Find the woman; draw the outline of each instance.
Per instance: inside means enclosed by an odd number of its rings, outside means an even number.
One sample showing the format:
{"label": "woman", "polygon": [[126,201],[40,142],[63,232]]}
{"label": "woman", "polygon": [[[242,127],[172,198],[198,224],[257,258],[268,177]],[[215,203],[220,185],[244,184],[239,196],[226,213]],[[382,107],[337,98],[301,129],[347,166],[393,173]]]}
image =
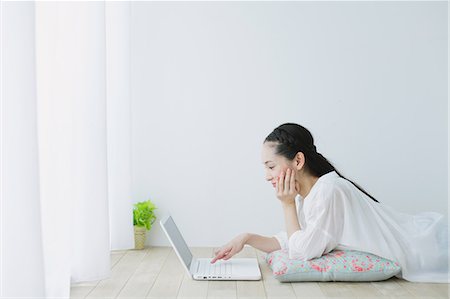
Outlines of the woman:
{"label": "woman", "polygon": [[286,230],[271,237],[266,237],[249,233],[240,234],[216,251],[211,263],[221,259],[227,260],[242,250],[245,243],[267,253],[282,249],[288,249],[290,259],[308,260],[319,257],[335,249],[357,250],[371,253],[398,262],[403,270],[397,277],[416,282],[437,282],[448,283],[448,227],[442,214],[427,212],[411,215],[397,212],[390,207],[379,202],[358,185],[343,177],[326,158],[316,151],[312,134],[305,128],[297,124],[287,123],[276,128],[264,141],[262,153],[263,162],[266,168],[266,179],[273,184],[284,211]]}

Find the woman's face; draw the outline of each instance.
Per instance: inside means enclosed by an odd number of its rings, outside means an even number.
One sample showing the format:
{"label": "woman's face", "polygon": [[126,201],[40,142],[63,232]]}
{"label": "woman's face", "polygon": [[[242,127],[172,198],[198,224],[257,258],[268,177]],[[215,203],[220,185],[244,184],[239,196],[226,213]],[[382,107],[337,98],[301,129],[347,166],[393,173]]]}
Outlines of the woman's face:
{"label": "woman's face", "polygon": [[281,156],[275,154],[275,147],[276,143],[272,142],[264,142],[262,150],[262,162],[264,166],[265,170],[265,179],[271,182],[274,188],[276,187],[276,183],[282,170],[285,174],[288,168],[296,171],[297,169],[294,162],[289,161],[285,158]]}

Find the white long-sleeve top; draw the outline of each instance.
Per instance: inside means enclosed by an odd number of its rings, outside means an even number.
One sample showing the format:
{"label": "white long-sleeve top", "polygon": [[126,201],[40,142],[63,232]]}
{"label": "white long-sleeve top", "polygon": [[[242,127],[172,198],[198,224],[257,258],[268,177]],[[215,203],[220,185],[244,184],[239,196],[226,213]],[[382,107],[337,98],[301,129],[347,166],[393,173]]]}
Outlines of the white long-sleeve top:
{"label": "white long-sleeve top", "polygon": [[447,222],[443,215],[433,212],[425,212],[414,215],[410,215],[398,212],[383,203],[377,203],[358,189],[349,181],[339,176],[336,172],[332,171],[320,177],[304,199],[299,195],[295,198],[298,218],[301,229],[293,233],[289,239],[285,230],[273,236],[278,240],[282,249],[287,248],[291,259],[309,260],[323,255],[335,249],[365,251],[398,262],[403,270],[396,276],[410,281],[423,282],[436,282],[449,283],[448,257],[449,253]]}

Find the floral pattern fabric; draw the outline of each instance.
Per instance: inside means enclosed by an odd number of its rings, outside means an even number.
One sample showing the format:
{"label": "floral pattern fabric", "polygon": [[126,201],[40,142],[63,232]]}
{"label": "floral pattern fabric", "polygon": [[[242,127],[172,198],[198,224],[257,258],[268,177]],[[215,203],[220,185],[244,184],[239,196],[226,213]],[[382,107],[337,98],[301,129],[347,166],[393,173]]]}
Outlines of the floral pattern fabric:
{"label": "floral pattern fabric", "polygon": [[265,259],[276,279],[284,282],[293,281],[378,281],[388,279],[397,274],[402,270],[398,263],[369,253],[352,250],[334,250],[318,258],[305,261],[288,258],[288,249],[282,249],[266,254]]}

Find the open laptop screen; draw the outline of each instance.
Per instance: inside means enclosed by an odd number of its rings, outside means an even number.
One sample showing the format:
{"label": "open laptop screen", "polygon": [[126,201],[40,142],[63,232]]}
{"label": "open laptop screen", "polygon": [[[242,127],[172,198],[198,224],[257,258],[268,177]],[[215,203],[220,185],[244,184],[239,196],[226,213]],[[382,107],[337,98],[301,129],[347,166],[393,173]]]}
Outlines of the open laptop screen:
{"label": "open laptop screen", "polygon": [[171,240],[172,244],[178,252],[181,258],[187,267],[189,269],[193,256],[182,236],[171,216],[170,216],[165,220],[160,222],[166,231],[170,240]]}

